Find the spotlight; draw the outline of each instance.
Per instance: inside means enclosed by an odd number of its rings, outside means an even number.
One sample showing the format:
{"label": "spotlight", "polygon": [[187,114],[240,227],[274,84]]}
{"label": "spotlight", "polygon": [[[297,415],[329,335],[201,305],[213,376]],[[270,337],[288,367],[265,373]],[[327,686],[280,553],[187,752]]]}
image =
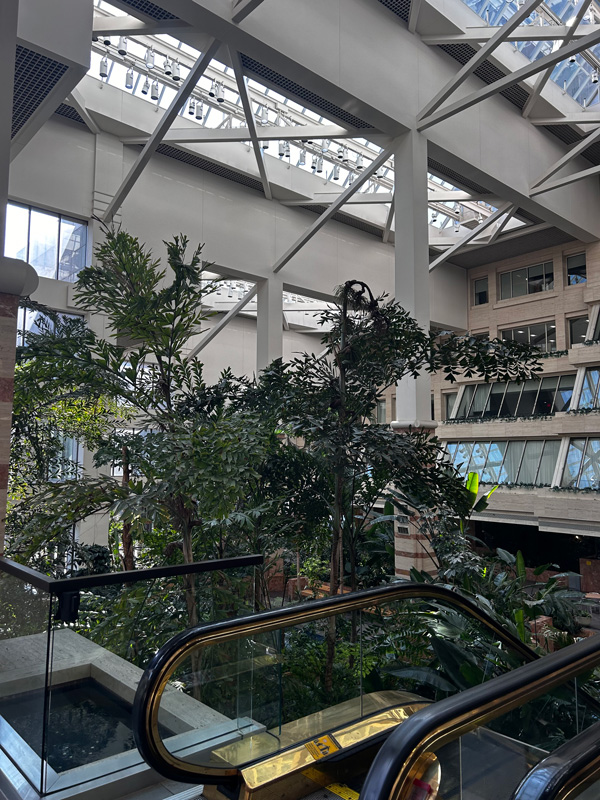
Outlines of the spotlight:
{"label": "spotlight", "polygon": [[175,82],[179,82],[181,78],[181,74],[180,67],[178,60],[175,60],[175,61],[172,67],[172,78]]}
{"label": "spotlight", "polygon": [[311,168],[313,172],[315,172],[317,168],[317,166],[318,160],[316,155],[314,153],[312,156],[312,161]]}
{"label": "spotlight", "polygon": [[188,113],[191,117],[195,115],[196,107],[196,102],[195,100],[192,96],[189,101],[188,108]]}
{"label": "spotlight", "polygon": [[343,159],[344,149],[344,148],[341,144],[338,148],[337,153],[337,155],[340,160]]}
{"label": "spotlight", "polygon": [[576,63],[576,55],[574,54],[572,54],[569,58],[568,60],[570,64],[572,64]]}
{"label": "spotlight", "polygon": [[169,77],[172,73],[172,66],[171,62],[167,56],[165,59],[163,66],[164,74]]}
{"label": "spotlight", "polygon": [[216,97],[215,96],[215,80],[213,79],[211,83],[211,86],[209,92],[209,96],[212,98]]}
{"label": "spotlight", "polygon": [[155,54],[152,48],[147,48],[145,55],[145,59],[146,69],[150,70],[154,69],[155,65]]}
{"label": "spotlight", "polygon": [[130,66],[126,73],[126,77],[125,84],[126,89],[133,89],[134,77],[134,71],[132,66]]}
{"label": "spotlight", "polygon": [[317,159],[317,163],[316,172],[318,173],[322,173],[323,171],[323,160],[322,156]]}
{"label": "spotlight", "polygon": [[287,141],[285,141],[284,155],[289,159],[291,154],[290,143]]}
{"label": "spotlight", "polygon": [[431,215],[431,222],[433,223],[437,221],[438,214],[437,210],[433,209]]}
{"label": "spotlight", "polygon": [[278,154],[281,159],[285,154],[285,142],[280,140],[279,143],[279,147]]}
{"label": "spotlight", "polygon": [[593,84],[597,84],[598,82],[598,72],[597,70],[593,70],[591,76],[591,81]]}
{"label": "spotlight", "polygon": [[334,164],[333,169],[333,180],[339,180],[340,174],[340,168],[339,164]]}
{"label": "spotlight", "polygon": [[344,146],[343,149],[342,158],[342,162],[344,163],[348,163],[349,161],[349,151],[347,146]]}
{"label": "spotlight", "polygon": [[477,219],[477,223],[480,224],[483,222],[483,217],[481,213],[479,213]]}
{"label": "spotlight", "polygon": [[322,145],[322,153],[324,154],[328,152],[330,144],[330,140],[325,140]]}
{"label": "spotlight", "polygon": [[159,97],[159,85],[158,80],[154,80],[152,84],[151,91],[151,100],[156,101],[158,101]]}
{"label": "spotlight", "polygon": [[306,164],[306,150],[307,149],[303,148],[300,151],[298,165],[303,166]]}
{"label": "spotlight", "polygon": [[119,39],[117,50],[118,50],[119,55],[124,56],[127,54],[127,48],[128,46],[127,37],[122,36]]}
{"label": "spotlight", "polygon": [[355,180],[356,177],[355,173],[351,172],[350,171],[348,181],[349,185],[353,184]]}
{"label": "spotlight", "polygon": [[460,223],[458,219],[457,218],[454,222],[454,231],[455,233],[459,233],[460,231]]}
{"label": "spotlight", "polygon": [[356,169],[360,171],[361,170],[362,170],[364,166],[364,162],[363,155],[359,153],[356,158]]}
{"label": "spotlight", "polygon": [[267,106],[263,104],[261,111],[261,121],[263,125],[264,125],[268,124],[268,120],[269,110]]}
{"label": "spotlight", "polygon": [[204,117],[203,101],[201,100],[196,103],[195,114],[195,119],[200,120]]}
{"label": "spotlight", "polygon": [[108,76],[108,59],[106,55],[101,59],[100,66],[100,71],[99,73],[101,78],[107,78]]}
{"label": "spotlight", "polygon": [[108,36],[104,36],[102,40],[102,43],[105,45],[103,46],[109,47],[111,44],[111,38]]}
{"label": "spotlight", "polygon": [[141,92],[143,95],[147,95],[149,93],[150,87],[150,83],[147,75],[144,82],[144,83],[142,87]]}
{"label": "spotlight", "polygon": [[215,87],[215,95],[218,103],[223,103],[225,98],[224,97],[224,91],[223,84],[219,82],[218,82]]}

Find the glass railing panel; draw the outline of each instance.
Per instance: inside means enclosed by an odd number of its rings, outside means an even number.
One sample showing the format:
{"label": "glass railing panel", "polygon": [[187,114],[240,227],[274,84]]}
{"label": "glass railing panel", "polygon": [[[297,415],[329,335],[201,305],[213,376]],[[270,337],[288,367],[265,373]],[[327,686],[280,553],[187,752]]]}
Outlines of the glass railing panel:
{"label": "glass railing panel", "polygon": [[[585,695],[580,691],[582,683],[595,695],[597,685],[588,675],[578,681],[565,683],[538,697],[515,707],[440,747],[432,747],[426,756],[435,762],[436,769],[432,771],[431,765],[425,758],[422,767],[415,776],[423,781],[438,782],[440,795],[446,800],[483,797],[487,800],[509,800],[525,776],[536,764],[561,745],[600,719],[600,705],[591,697]],[[516,700],[506,697],[507,708]]]}
{"label": "glass railing panel", "polygon": [[[188,627],[252,613],[255,600],[254,567],[189,575],[172,575],[139,581],[134,574],[130,583],[89,586],[63,596],[63,605],[73,610],[73,614],[55,615],[52,628],[52,658],[48,694],[47,726],[48,732],[48,788],[53,792],[63,791],[102,778],[113,777],[138,768],[142,761],[134,742],[132,727],[132,706],[137,686],[149,661],[163,644]],[[173,692],[159,726],[160,734],[169,740],[223,718],[220,708],[211,717],[202,719],[190,712],[189,705],[201,703],[200,690],[209,694],[219,683],[224,694],[229,690],[232,678],[224,673],[236,659],[229,652],[215,653],[222,665],[200,665],[196,662],[179,670]],[[212,669],[214,681],[202,687],[193,677],[205,669]],[[193,699],[185,705],[186,693]]]}
{"label": "glass railing panel", "polygon": [[48,744],[44,724],[47,695],[46,682],[51,599],[48,593],[12,575],[0,572],[0,749],[7,759],[2,764],[3,772],[15,769],[38,791],[42,791],[44,754]]}

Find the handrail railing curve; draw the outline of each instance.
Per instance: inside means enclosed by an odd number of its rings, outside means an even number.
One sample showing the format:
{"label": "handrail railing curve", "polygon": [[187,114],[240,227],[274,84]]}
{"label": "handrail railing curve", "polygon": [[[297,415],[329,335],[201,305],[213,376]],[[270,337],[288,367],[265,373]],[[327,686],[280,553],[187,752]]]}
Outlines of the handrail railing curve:
{"label": "handrail railing curve", "polygon": [[149,663],[139,684],[134,701],[133,726],[136,744],[146,762],[159,773],[170,779],[188,782],[234,784],[238,770],[225,768],[215,769],[183,761],[168,751],[160,738],[158,730],[158,714],[162,695],[172,674],[191,652],[210,645],[270,631],[280,628],[305,623],[337,614],[360,610],[393,601],[416,599],[443,601],[461,610],[492,632],[501,642],[519,652],[527,662],[535,661],[540,657],[516,636],[506,629],[478,605],[458,592],[439,585],[405,582],[398,582],[374,589],[332,597],[304,604],[263,612],[250,616],[204,624],[177,634],[158,651]]}
{"label": "handrail railing curve", "polygon": [[586,639],[514,670],[493,680],[447,698],[417,712],[392,733],[374,759],[361,792],[361,800],[400,800],[406,796],[423,754],[441,746],[507,712],[546,693],[557,686],[600,664],[600,636]]}

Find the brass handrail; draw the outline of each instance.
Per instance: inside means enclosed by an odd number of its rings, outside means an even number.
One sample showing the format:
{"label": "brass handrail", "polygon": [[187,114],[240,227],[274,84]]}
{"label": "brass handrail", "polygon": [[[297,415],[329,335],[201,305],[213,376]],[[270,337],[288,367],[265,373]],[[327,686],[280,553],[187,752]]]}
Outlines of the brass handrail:
{"label": "brass handrail", "polygon": [[535,652],[472,601],[457,592],[442,586],[420,583],[400,582],[370,590],[333,597],[291,607],[263,612],[252,616],[201,625],[177,634],[158,651],[147,667],[137,689],[133,712],[133,727],[136,744],[146,762],[159,773],[171,779],[187,782],[233,784],[239,770],[232,768],[214,768],[190,763],[178,758],[167,750],[158,734],[158,717],[161,698],[170,678],[179,665],[192,653],[205,647],[304,623],[338,614],[367,609],[392,601],[415,599],[431,599],[445,602],[464,612],[487,628],[504,644],[517,651],[529,662],[539,658]]}
{"label": "brass handrail", "polygon": [[572,679],[578,675],[600,664],[600,636],[594,636],[518,668],[487,683],[468,689],[457,695],[444,699],[425,709],[419,711],[392,733],[375,758],[361,792],[361,800],[404,800],[417,774],[419,762],[423,755],[449,742]]}

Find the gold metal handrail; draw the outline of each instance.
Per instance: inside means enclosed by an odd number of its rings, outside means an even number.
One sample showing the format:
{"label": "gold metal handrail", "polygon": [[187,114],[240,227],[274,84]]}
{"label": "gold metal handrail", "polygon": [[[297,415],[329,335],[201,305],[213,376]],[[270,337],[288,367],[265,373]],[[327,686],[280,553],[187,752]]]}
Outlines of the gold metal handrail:
{"label": "gold metal handrail", "polygon": [[328,598],[324,600],[217,623],[211,623],[180,633],[160,649],[147,668],[138,688],[134,705],[134,729],[136,743],[147,763],[163,775],[180,780],[219,780],[239,774],[236,768],[215,768],[186,762],[169,752],[163,743],[158,730],[158,716],[162,695],[171,677],[180,664],[193,653],[203,648],[340,614],[369,609],[393,601],[417,599],[442,601],[462,611],[488,629],[504,644],[520,653],[527,662],[538,659],[537,654],[472,601],[454,591],[442,586],[407,582],[394,584],[362,592]]}

